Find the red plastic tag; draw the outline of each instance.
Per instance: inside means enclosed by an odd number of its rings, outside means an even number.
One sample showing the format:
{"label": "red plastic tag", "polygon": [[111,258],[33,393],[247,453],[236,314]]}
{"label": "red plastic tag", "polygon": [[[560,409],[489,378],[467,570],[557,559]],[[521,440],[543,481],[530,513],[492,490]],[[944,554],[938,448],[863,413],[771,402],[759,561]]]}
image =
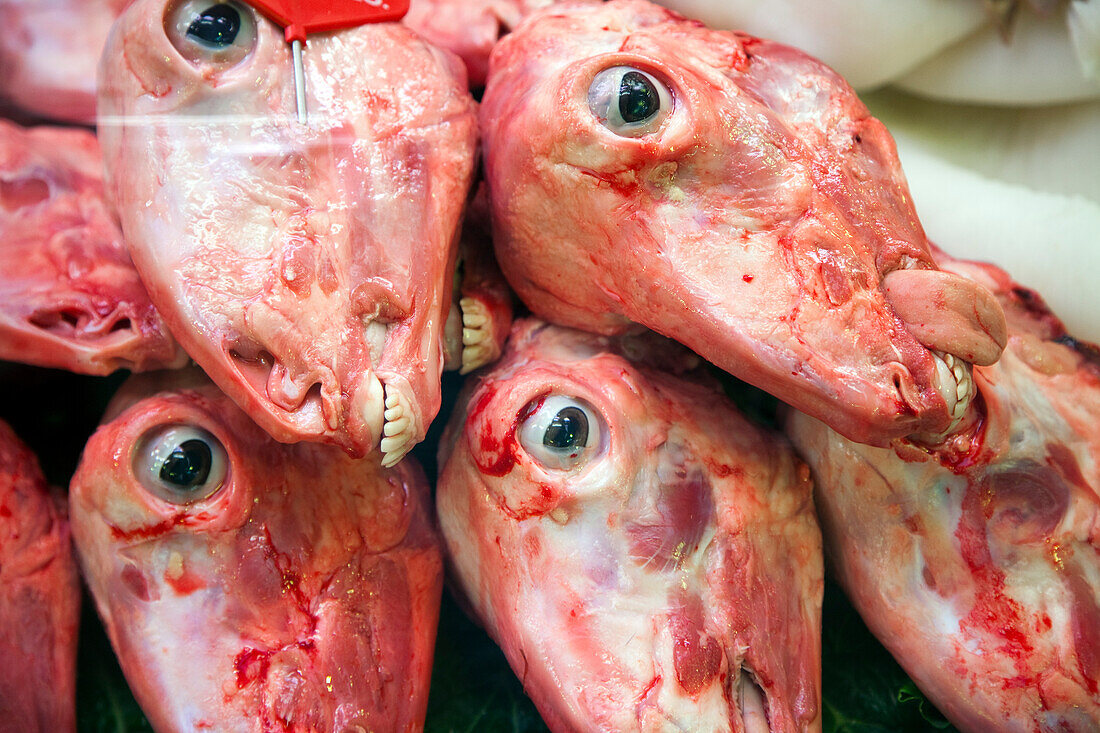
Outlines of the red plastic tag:
{"label": "red plastic tag", "polygon": [[296,40],[304,42],[308,33],[337,30],[354,27],[368,23],[399,21],[408,11],[410,0],[247,0],[254,6],[284,28],[287,43]]}

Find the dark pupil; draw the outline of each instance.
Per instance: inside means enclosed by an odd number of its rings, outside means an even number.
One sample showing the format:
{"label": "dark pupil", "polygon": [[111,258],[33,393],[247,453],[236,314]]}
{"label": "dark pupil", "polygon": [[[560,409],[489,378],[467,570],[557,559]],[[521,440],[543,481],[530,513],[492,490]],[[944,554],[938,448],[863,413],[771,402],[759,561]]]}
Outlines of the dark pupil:
{"label": "dark pupil", "polygon": [[656,114],[659,110],[660,105],[658,92],[652,82],[642,73],[635,71],[630,71],[623,75],[620,86],[619,95],[619,111],[624,122],[631,123],[645,120]]}
{"label": "dark pupil", "polygon": [[547,428],[543,440],[544,445],[554,448],[572,448],[586,445],[588,437],[588,421],[583,411],[575,407],[567,407],[558,412]]}
{"label": "dark pupil", "polygon": [[225,4],[219,4],[211,6],[198,15],[192,22],[188,29],[188,35],[207,45],[219,47],[227,46],[233,43],[240,29],[241,22],[239,14],[235,8]]}
{"label": "dark pupil", "polygon": [[165,461],[160,470],[160,478],[167,483],[177,488],[184,489],[192,489],[202,486],[208,478],[212,461],[212,456],[210,448],[204,441],[192,439],[184,442],[175,448]]}

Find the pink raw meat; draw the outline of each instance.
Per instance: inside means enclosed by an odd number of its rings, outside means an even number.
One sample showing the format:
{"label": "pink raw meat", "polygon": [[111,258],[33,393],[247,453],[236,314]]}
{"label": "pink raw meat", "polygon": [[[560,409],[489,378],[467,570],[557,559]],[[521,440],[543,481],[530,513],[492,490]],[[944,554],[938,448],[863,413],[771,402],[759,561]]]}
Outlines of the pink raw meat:
{"label": "pink raw meat", "polygon": [[95,123],[96,69],[105,41],[116,18],[134,0],[3,0],[0,6],[0,100],[8,101],[30,115],[58,121],[90,125]]}
{"label": "pink raw meat", "polygon": [[72,733],[76,730],[75,705],[77,637],[79,624],[80,586],[63,496],[51,495],[35,458],[6,424],[0,421],[0,661],[0,733]]}
{"label": "pink raw meat", "polygon": [[396,461],[423,437],[440,404],[441,334],[449,307],[458,228],[473,170],[476,134],[475,108],[458,58],[427,44],[396,22],[310,36],[305,65],[309,125],[297,124],[290,50],[280,29],[245,5],[140,0],[121,17],[105,49],[100,78],[100,131],[111,191],[117,201],[126,242],[153,300],[189,353],[225,392],[279,441],[328,441],[360,456],[380,445],[387,465]]}
{"label": "pink raw meat", "polygon": [[456,53],[465,63],[471,87],[483,87],[486,79],[490,54],[497,41],[512,29],[528,14],[553,4],[560,0],[411,0],[409,10],[402,22],[433,43]]}
{"label": "pink raw meat", "polygon": [[1008,346],[997,365],[975,368],[969,390],[976,393],[971,417],[948,441],[937,449],[881,449],[851,443],[813,418],[794,412],[789,419],[788,434],[814,471],[817,501],[832,567],[867,624],[932,701],[963,731],[987,733],[991,731],[1084,733],[1100,729],[1100,411],[1100,351],[1071,338],[1038,295],[1014,282],[995,266],[955,261],[945,255],[938,257],[943,268],[972,278],[997,294],[1008,320]]}
{"label": "pink raw meat", "polygon": [[420,467],[411,459],[392,469],[381,469],[376,461],[354,460],[333,446],[276,443],[197,371],[131,380],[113,403],[105,422],[89,441],[71,486],[73,531],[85,577],[130,686],[156,731],[415,731],[423,727],[442,583],[441,545],[430,514],[429,487]]}
{"label": "pink raw meat", "polygon": [[[882,445],[907,434],[941,434],[964,414],[967,404],[956,398],[958,379],[971,363],[993,363],[1004,346],[1004,319],[992,294],[968,279],[937,271],[902,175],[892,139],[839,75],[794,48],[736,33],[714,31],[642,0],[616,0],[605,4],[559,4],[530,17],[496,46],[480,112],[497,255],[503,271],[522,300],[539,316],[561,324],[611,335],[643,325],[682,342],[709,361],[821,419],[854,440]],[[943,307],[913,314],[906,297],[943,298]],[[894,278],[906,285],[893,293],[884,287]],[[906,318],[933,316],[918,326]]]}
{"label": "pink raw meat", "polygon": [[188,358],[173,338],[151,302],[126,251],[118,226],[104,200],[101,154],[94,135],[86,130],[48,127],[26,129],[0,119],[0,358],[101,376],[119,369],[141,370],[182,367]]}
{"label": "pink raw meat", "polygon": [[503,358],[470,382],[441,444],[437,507],[451,563],[468,602],[500,647],[553,731],[820,731],[820,632],[823,577],[821,538],[811,505],[808,472],[781,437],[750,425],[710,381],[673,373],[698,358],[664,339],[618,341],[526,319],[516,323]]}

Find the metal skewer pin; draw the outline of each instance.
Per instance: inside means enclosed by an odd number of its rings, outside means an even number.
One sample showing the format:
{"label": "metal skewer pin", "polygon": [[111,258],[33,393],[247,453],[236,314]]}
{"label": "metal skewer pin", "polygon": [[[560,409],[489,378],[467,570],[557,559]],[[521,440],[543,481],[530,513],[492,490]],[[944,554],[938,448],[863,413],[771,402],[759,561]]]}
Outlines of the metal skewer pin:
{"label": "metal skewer pin", "polygon": [[298,122],[303,125],[307,125],[307,114],[306,101],[304,68],[302,54],[302,42],[296,39],[292,41],[292,50],[297,113]]}
{"label": "metal skewer pin", "polygon": [[308,33],[340,30],[370,23],[399,21],[407,12],[410,0],[246,0],[285,29],[284,39],[291,44],[297,117],[299,124],[307,124],[307,113],[303,49]]}

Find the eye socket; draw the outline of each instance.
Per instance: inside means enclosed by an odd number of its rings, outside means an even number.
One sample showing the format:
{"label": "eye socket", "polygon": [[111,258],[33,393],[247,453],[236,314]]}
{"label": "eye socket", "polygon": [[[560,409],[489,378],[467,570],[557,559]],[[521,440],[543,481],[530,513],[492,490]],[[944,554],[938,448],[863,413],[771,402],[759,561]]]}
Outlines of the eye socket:
{"label": "eye socket", "polygon": [[519,442],[529,455],[545,467],[560,470],[570,470],[584,463],[600,446],[602,420],[593,408],[581,401],[570,397],[554,395],[531,404],[524,411],[527,415],[519,429]]}
{"label": "eye socket", "polygon": [[633,138],[640,137],[654,132],[660,128],[673,107],[672,96],[666,85],[654,76],[637,68],[626,66],[616,66],[601,71],[594,78],[588,90],[588,103],[591,111],[603,125],[618,135]]}
{"label": "eye socket", "polygon": [[209,497],[222,487],[228,471],[228,460],[224,447],[211,433],[198,427],[183,425],[168,425],[154,429],[143,437],[133,457],[133,472],[145,488],[158,497],[173,504],[189,504]]}
{"label": "eye socket", "polygon": [[194,64],[212,63],[230,65],[240,62],[255,48],[257,39],[256,18],[251,9],[233,0],[184,0],[174,10],[167,26],[168,35],[176,49],[189,61]]}

